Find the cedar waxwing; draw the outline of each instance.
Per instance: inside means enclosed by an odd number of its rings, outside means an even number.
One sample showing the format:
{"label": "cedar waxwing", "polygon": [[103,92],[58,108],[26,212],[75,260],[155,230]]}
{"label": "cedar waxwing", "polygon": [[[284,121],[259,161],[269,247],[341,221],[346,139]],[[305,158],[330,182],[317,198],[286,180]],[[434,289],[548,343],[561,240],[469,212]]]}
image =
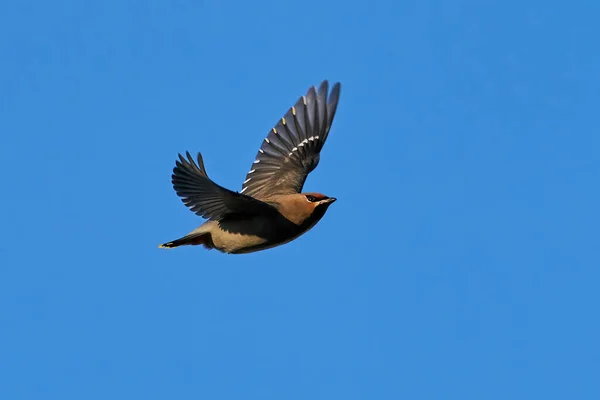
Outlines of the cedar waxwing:
{"label": "cedar waxwing", "polygon": [[301,193],[307,175],[318,165],[322,148],[327,138],[337,107],[340,94],[340,84],[336,82],[328,96],[328,81],[323,81],[317,91],[313,85],[288,111],[265,138],[239,193],[231,191],[216,184],[207,175],[201,154],[197,154],[197,164],[188,151],[185,158],[180,154],[173,171],[172,182],[175,190],[186,206],[198,215],[209,220],[183,238],[162,244],[160,248],[172,248],[184,245],[202,245],[209,250],[213,248],[226,253],[248,253],[266,249],[290,242],[309,230],[323,217],[327,209],[337,199],[318,193]]}

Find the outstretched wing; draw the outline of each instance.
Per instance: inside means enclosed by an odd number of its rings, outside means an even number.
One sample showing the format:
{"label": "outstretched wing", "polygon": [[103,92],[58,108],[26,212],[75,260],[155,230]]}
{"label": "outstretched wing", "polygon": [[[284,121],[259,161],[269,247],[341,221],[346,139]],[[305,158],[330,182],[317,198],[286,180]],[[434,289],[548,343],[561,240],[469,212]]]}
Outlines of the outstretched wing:
{"label": "outstretched wing", "polygon": [[340,94],[340,83],[335,83],[328,97],[328,81],[323,81],[317,91],[313,85],[296,103],[275,126],[264,140],[251,169],[248,173],[242,187],[241,193],[257,198],[266,198],[273,195],[297,193],[301,192],[307,176],[319,163],[320,152],[327,138],[337,107]]}
{"label": "outstretched wing", "polygon": [[243,194],[231,191],[218,185],[207,177],[201,153],[197,155],[198,165],[188,151],[186,159],[180,154],[173,171],[172,179],[173,187],[186,206],[199,216],[213,220],[219,220],[226,216],[237,215],[244,215],[248,216],[272,212],[276,209],[268,204]]}

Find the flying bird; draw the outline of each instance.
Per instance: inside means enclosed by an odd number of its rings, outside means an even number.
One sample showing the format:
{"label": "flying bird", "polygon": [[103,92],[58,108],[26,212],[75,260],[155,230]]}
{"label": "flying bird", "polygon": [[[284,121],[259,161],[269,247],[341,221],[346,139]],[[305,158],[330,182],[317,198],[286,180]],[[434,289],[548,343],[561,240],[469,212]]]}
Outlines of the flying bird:
{"label": "flying bird", "polygon": [[336,198],[313,192],[301,193],[308,174],[316,168],[320,159],[320,153],[330,130],[340,96],[340,83],[334,84],[330,93],[328,83],[325,79],[317,90],[313,85],[287,112],[272,129],[264,140],[239,193],[229,190],[215,183],[208,177],[201,154],[197,154],[196,161],[188,151],[185,157],[180,154],[172,173],[172,184],[177,194],[191,211],[208,220],[199,227],[185,236],[160,245],[161,248],[172,248],[184,245],[202,245],[208,249],[216,249],[225,253],[239,254],[260,251],[290,242],[308,231],[319,221]]}

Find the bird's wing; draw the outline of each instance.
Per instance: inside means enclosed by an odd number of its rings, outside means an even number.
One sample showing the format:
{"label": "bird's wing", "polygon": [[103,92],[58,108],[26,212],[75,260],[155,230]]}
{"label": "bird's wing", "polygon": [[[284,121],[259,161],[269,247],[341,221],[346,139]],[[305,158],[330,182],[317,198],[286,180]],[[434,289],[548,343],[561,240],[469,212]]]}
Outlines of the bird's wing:
{"label": "bird's wing", "polygon": [[275,126],[264,140],[253,164],[247,175],[242,187],[241,193],[258,198],[266,198],[273,195],[284,194],[300,193],[307,176],[319,164],[320,152],[327,138],[336,110],[340,94],[340,83],[334,84],[328,96],[328,81],[323,81],[317,91],[313,85],[296,103]]}
{"label": "bird's wing", "polygon": [[226,216],[239,215],[256,215],[274,212],[275,208],[268,204],[243,194],[231,191],[218,185],[208,178],[201,154],[197,155],[197,165],[188,151],[186,159],[180,154],[173,171],[172,179],[173,187],[186,206],[199,216],[212,220],[219,220]]}

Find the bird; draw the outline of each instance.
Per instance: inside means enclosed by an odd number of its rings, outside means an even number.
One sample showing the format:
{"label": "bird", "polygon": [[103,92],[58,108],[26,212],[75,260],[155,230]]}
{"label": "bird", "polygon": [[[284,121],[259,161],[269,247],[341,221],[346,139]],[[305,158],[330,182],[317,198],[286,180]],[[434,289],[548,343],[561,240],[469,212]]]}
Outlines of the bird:
{"label": "bird", "polygon": [[336,199],[317,192],[301,192],[307,177],[318,165],[321,151],[330,131],[339,101],[341,86],[339,82],[335,83],[329,92],[329,83],[325,79],[317,89],[312,85],[275,125],[264,139],[239,192],[226,189],[210,179],[206,171],[202,155],[198,151],[196,161],[187,150],[185,157],[179,153],[171,177],[173,188],[184,204],[193,212],[207,221],[188,234],[178,239],[161,244],[160,248],[174,248],[186,245],[201,245],[207,249],[216,249],[221,252],[231,254],[245,254],[264,250],[288,243],[307,232],[317,224]]}

